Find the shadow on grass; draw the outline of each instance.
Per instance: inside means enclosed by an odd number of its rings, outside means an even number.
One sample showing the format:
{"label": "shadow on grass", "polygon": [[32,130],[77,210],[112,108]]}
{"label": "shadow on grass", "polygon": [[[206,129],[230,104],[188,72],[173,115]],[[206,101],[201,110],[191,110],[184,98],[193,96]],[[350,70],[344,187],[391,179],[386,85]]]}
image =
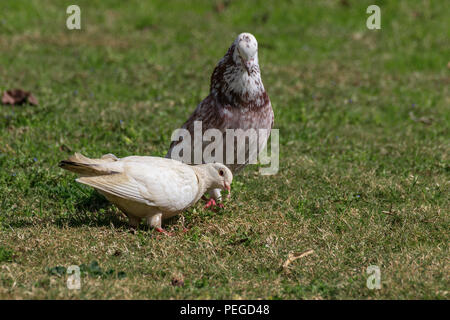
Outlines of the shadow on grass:
{"label": "shadow on grass", "polygon": [[[60,228],[77,228],[85,226],[96,227],[112,227],[125,231],[129,231],[130,227],[127,219],[117,208],[98,193],[94,192],[75,204],[72,212],[61,213],[60,215],[38,216],[14,216],[10,217],[9,222],[4,224],[3,227],[11,229],[32,227],[38,225],[53,224]],[[163,221],[163,227],[169,226],[177,222],[177,217],[173,217]],[[153,228],[147,226],[142,219],[139,229],[144,231],[153,230]]]}
{"label": "shadow on grass", "polygon": [[106,199],[106,198],[97,192],[93,192],[87,197],[77,203],[76,203],[75,207],[78,212],[93,211],[99,211],[97,210],[108,208],[111,204]]}
{"label": "shadow on grass", "polygon": [[128,224],[107,200],[101,195],[95,192],[88,197],[79,202],[75,206],[75,213],[57,217],[54,222],[59,227],[71,227],[92,226],[96,227],[109,226],[113,225],[116,228],[121,228],[128,229]]}
{"label": "shadow on grass", "polygon": [[[129,230],[130,228],[127,218],[112,204],[103,196],[95,191],[88,197],[79,202],[75,206],[76,210],[76,214],[68,215],[64,217],[58,217],[55,222],[58,226],[77,227],[85,225],[93,226],[97,227],[113,225],[115,228],[119,228]],[[178,216],[173,217],[163,221],[163,228],[174,224],[178,221]],[[153,228],[146,225],[145,219],[142,219],[139,229],[145,231],[153,230]]]}

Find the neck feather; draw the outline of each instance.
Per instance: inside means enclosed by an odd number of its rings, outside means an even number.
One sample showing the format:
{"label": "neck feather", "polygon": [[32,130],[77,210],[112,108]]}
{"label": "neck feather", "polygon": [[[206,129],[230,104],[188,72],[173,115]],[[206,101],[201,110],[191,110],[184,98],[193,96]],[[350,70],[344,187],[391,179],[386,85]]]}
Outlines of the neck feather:
{"label": "neck feather", "polygon": [[193,166],[192,167],[197,177],[199,189],[198,193],[194,202],[195,203],[208,191],[212,189],[213,189],[213,181],[208,173],[205,163],[201,165],[197,165]]}
{"label": "neck feather", "polygon": [[242,108],[256,108],[264,106],[268,103],[268,97],[262,82],[258,62],[256,61],[249,73],[246,70],[239,59],[232,56],[236,54],[234,43],[229,49],[225,56],[218,63],[211,77],[210,93],[216,98],[221,105],[225,106],[229,105],[233,107]]}

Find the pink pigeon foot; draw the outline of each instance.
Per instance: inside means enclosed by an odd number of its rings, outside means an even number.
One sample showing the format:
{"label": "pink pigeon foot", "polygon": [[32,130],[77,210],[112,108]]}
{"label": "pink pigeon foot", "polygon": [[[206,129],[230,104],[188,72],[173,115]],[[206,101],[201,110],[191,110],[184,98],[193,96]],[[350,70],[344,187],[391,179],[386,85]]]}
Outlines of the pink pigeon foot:
{"label": "pink pigeon foot", "polygon": [[215,203],[217,202],[213,199],[215,198],[210,198],[204,208],[206,209],[211,208],[211,210],[217,211],[217,207],[218,207],[222,209],[224,208],[224,205],[221,203]]}
{"label": "pink pigeon foot", "polygon": [[157,227],[154,229],[158,232],[168,236],[173,236],[173,233],[171,233],[167,231],[162,228]]}

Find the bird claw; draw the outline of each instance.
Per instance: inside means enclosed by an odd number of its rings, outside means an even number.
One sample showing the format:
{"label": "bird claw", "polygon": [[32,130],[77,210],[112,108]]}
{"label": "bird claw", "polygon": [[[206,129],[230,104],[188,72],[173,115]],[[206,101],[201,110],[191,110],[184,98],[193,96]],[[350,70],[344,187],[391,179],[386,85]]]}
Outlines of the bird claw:
{"label": "bird claw", "polygon": [[167,231],[162,228],[157,227],[154,229],[158,232],[170,237],[174,235],[173,233]]}
{"label": "bird claw", "polygon": [[212,206],[213,206],[213,207],[217,205],[215,200],[212,198],[210,198],[206,204],[204,208],[206,209]]}
{"label": "bird claw", "polygon": [[215,198],[210,198],[204,208],[206,209],[211,208],[211,210],[212,210],[216,211],[217,207],[224,209],[224,205],[221,203],[215,203],[217,202],[213,199]]}

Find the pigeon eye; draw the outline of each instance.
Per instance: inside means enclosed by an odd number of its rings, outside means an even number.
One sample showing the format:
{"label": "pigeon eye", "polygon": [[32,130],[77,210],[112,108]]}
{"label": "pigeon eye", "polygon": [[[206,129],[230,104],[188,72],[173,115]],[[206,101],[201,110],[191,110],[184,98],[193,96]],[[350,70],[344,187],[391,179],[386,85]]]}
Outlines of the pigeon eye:
{"label": "pigeon eye", "polygon": [[219,170],[219,175],[222,176],[224,175],[224,171],[223,170]]}

